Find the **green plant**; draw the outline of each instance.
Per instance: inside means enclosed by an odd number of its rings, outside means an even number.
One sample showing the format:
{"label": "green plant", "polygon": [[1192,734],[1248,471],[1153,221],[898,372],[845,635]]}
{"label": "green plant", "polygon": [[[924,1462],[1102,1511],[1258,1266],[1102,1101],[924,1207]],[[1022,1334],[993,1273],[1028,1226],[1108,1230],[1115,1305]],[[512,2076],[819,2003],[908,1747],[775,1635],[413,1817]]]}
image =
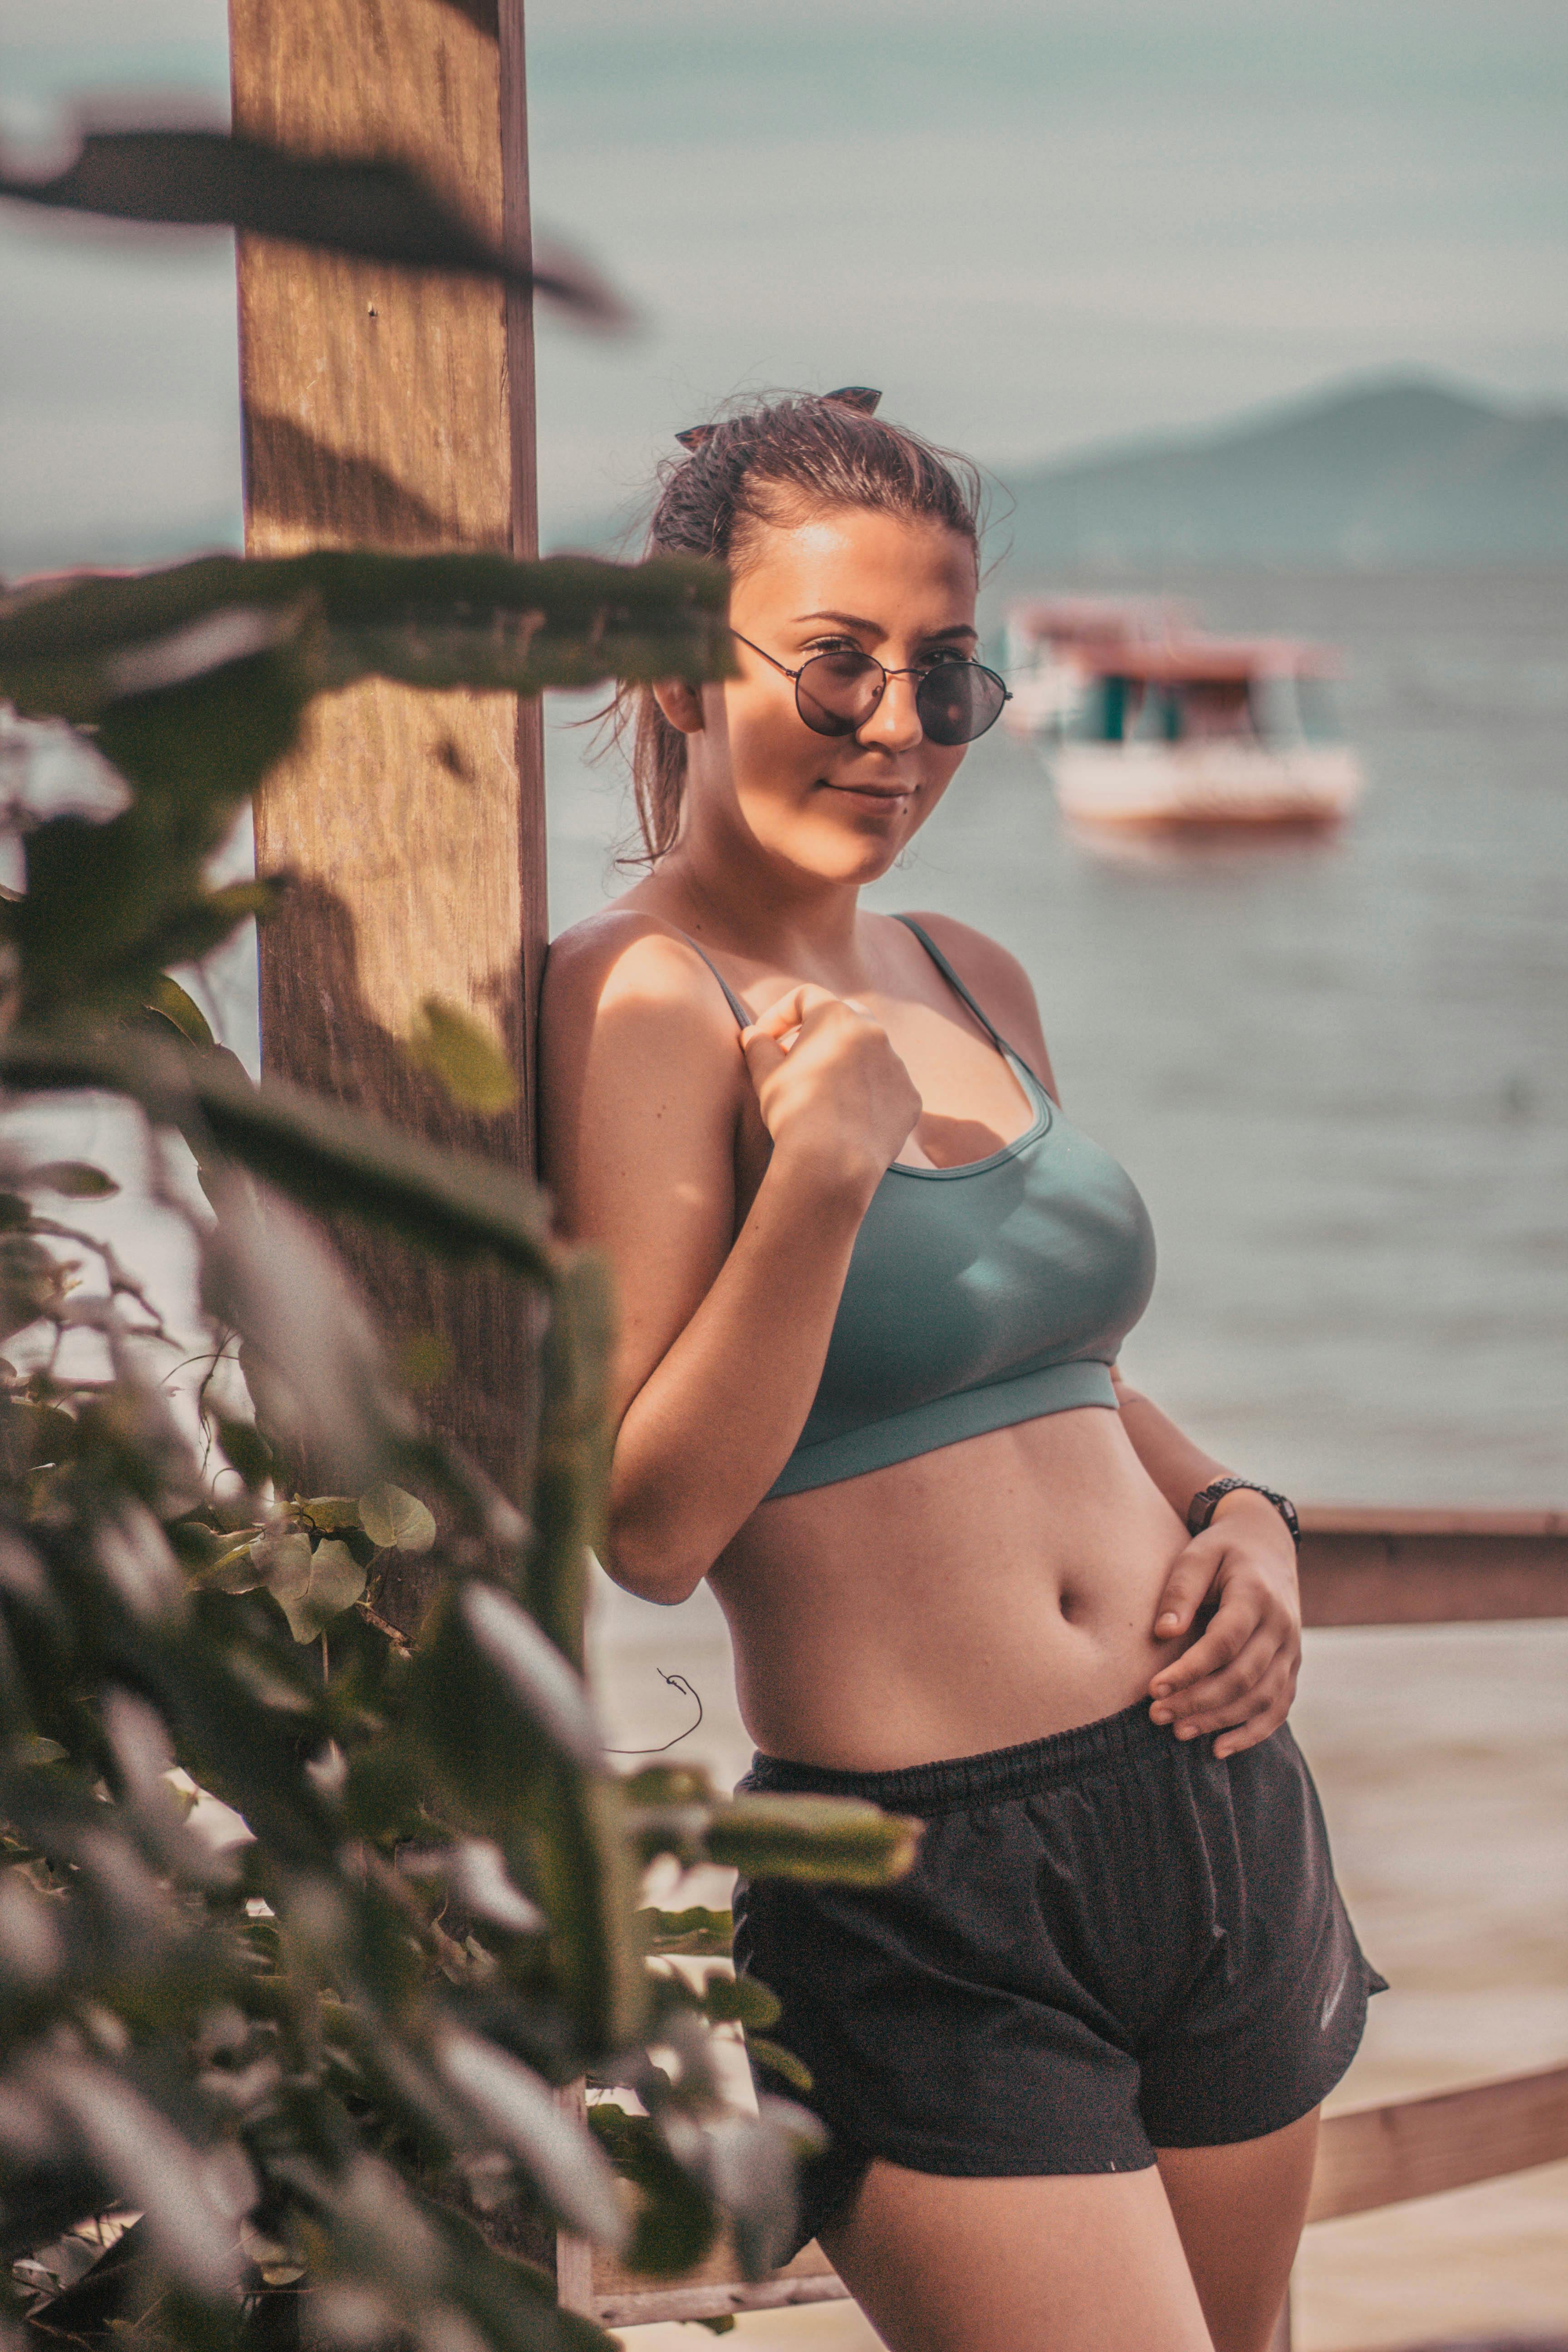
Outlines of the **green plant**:
{"label": "green plant", "polygon": [[[607,2339],[557,2306],[543,2253],[559,2224],[666,2273],[689,2266],[727,2221],[749,2271],[767,2268],[790,2222],[792,2155],[816,2127],[783,2099],[742,2116],[721,2100],[704,2021],[771,2021],[763,1989],[649,1969],[649,1954],[721,1955],[723,1916],[639,1909],[639,1873],[655,1857],[879,1881],[908,1863],[913,1825],[826,1801],[721,1800],[692,1771],[611,1772],[579,1666],[583,1575],[603,1496],[605,1283],[596,1263],[552,1243],[540,1197],[495,1164],[447,1153],[239,1068],[165,969],[212,950],[280,886],[209,888],[204,868],[244,799],[293,741],[309,699],[370,671],[419,684],[529,692],[606,676],[721,675],[726,582],[711,567],[346,554],[267,563],[213,558],[136,580],[79,579],[0,598],[0,698],[81,730],[118,780],[111,814],[10,813],[26,886],[5,905],[0,1079],[12,1112],[81,1087],[116,1097],[132,1121],[154,1194],[187,1227],[200,1272],[200,1380],[179,1381],[172,1334],[142,1283],[59,1205],[114,1191],[97,1167],[28,1157],[25,1115],[0,1150],[0,2211],[13,2311],[39,2337],[181,2346],[416,2343],[429,2352],[535,2352]],[[533,1492],[505,1496],[420,1422],[313,1218],[357,1216],[445,1257],[483,1257],[536,1295],[542,1337]],[[505,1089],[485,1041],[434,1006],[417,1051],[461,1091]],[[430,1619],[406,1641],[374,1606],[388,1559],[425,1549],[443,1571]],[[570,2088],[584,2077],[636,2092],[641,2115],[609,2101],[587,2129]]]}

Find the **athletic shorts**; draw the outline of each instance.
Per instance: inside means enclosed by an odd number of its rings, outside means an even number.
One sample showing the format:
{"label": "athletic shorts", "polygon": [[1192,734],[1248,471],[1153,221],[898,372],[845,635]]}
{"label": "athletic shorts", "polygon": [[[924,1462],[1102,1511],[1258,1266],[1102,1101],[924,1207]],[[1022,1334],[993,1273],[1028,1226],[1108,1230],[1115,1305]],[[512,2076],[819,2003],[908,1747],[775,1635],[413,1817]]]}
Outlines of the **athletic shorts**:
{"label": "athletic shorts", "polygon": [[900,1770],[853,1773],[757,1756],[742,1790],[855,1796],[925,1823],[914,1868],[890,1887],[865,1890],[771,1878],[736,1887],[735,1965],[775,1992],[783,2013],[767,2036],[795,2053],[813,2077],[804,2095],[770,2074],[764,2087],[803,2098],[827,2128],[829,2147],[804,2168],[799,2246],[838,2215],[874,2157],[927,2174],[985,2178],[1138,2171],[1157,2149],[1234,2144],[1278,2131],[1313,2109],[1344,2074],[1361,2041],[1369,1993],[1386,1987],[1363,1956],[1334,1880],[1318,1793],[1289,1729],[1221,1762],[1207,1737],[1181,1742],[1140,1703],[1111,1717],[1024,1746]]}

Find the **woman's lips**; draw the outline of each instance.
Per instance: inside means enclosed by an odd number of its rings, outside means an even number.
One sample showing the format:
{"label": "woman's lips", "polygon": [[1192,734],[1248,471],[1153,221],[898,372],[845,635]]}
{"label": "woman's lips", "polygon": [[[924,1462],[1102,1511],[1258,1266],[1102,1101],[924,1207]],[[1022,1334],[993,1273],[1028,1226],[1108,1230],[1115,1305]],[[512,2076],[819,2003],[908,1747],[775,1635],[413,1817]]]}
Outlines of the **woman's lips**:
{"label": "woman's lips", "polygon": [[908,800],[915,788],[910,785],[877,785],[842,782],[824,778],[817,781],[822,787],[847,795],[880,803],[889,803]]}

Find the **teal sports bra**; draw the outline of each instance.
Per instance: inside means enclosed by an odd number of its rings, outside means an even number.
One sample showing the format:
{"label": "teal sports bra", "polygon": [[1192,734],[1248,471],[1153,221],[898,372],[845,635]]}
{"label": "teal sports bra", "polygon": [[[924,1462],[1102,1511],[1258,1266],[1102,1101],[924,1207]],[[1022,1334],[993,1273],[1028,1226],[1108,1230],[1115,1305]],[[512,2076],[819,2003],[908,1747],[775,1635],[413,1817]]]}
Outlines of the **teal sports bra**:
{"label": "teal sports bra", "polygon": [[[1026,1133],[984,1160],[945,1169],[891,1164],[874,1192],[854,1244],[817,1392],[796,1445],[767,1499],[837,1483],[1003,1426],[1082,1406],[1117,1407],[1109,1369],[1150,1298],[1156,1263],[1151,1222],[1137,1189],[1116,1160],[1069,1125],[1034,1073],[1001,1035],[929,935],[909,917],[900,917],[1015,1071],[1036,1114]],[[715,967],[710,964],[742,1028],[752,1017]]]}

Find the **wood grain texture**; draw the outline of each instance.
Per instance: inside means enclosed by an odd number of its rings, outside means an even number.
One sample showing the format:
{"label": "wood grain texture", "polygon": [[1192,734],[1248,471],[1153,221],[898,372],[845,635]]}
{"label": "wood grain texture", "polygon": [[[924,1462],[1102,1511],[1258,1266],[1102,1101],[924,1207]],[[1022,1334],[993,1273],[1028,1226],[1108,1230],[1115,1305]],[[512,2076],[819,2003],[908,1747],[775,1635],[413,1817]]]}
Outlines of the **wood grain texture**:
{"label": "wood grain texture", "polygon": [[[538,707],[504,696],[432,695],[374,681],[315,703],[301,747],[268,781],[256,809],[258,864],[292,872],[298,885],[261,942],[263,1061],[315,1090],[525,1170],[531,1168],[533,1016],[546,935],[542,731]],[[528,300],[479,281],[441,278],[245,237],[238,258],[247,548],[263,554],[357,542],[401,549],[486,547],[537,553],[531,312]],[[529,221],[521,0],[230,0],[235,127],[305,152],[394,156],[412,164],[489,235],[526,250]],[[492,1273],[450,1274],[343,1226],[336,1239],[385,1322],[401,1337],[438,1336],[452,1367],[427,1402],[431,1419],[515,1493],[527,1475],[530,1302]],[[471,1010],[498,1027],[525,1083],[518,1110],[492,1119],[466,1115],[407,1064],[401,1044],[427,994]],[[429,1596],[416,1563],[384,1601],[396,1622],[411,1626]]]}
{"label": "wood grain texture", "polygon": [[1568,2065],[1331,2116],[1323,2124],[1308,2217],[1309,2222],[1322,2221],[1509,2175],[1568,2157]]}
{"label": "wood grain texture", "polygon": [[1568,1514],[1549,1511],[1410,1510],[1314,1507],[1303,1510],[1300,1573],[1304,1621],[1314,1626],[1498,1621],[1568,1615]]}

